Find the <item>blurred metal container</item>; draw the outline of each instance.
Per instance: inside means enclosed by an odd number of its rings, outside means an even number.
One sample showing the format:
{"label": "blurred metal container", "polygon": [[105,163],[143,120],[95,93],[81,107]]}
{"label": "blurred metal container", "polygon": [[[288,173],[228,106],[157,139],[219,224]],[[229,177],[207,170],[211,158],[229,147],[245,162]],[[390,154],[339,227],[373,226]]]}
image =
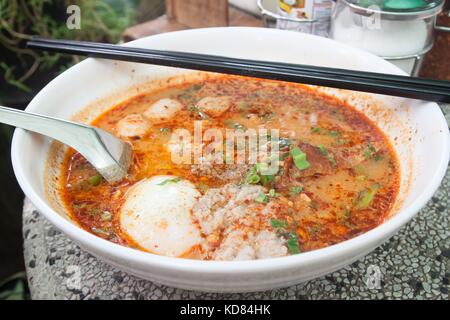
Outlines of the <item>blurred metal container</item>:
{"label": "blurred metal container", "polygon": [[332,17],[330,37],[336,40],[371,52],[393,63],[408,73],[415,76],[418,74],[424,54],[432,48],[434,41],[434,28],[443,28],[435,26],[437,14],[441,12],[445,0],[337,0]]}
{"label": "blurred metal container", "polygon": [[[257,4],[261,12],[264,26],[281,29],[298,31],[317,35],[321,36],[328,37],[331,18],[331,14],[333,3],[331,0],[302,0],[292,1],[292,3],[300,1],[302,6],[301,10],[292,5],[280,0],[258,0]],[[298,14],[290,14],[290,10],[291,10]],[[304,17],[298,17],[300,12]]]}

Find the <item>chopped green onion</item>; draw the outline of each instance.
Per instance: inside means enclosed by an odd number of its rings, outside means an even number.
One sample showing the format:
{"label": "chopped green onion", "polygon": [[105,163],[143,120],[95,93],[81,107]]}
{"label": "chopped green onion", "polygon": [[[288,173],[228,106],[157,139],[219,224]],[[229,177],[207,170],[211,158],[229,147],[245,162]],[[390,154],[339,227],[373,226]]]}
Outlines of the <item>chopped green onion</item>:
{"label": "chopped green onion", "polygon": [[189,111],[194,112],[198,112],[199,111],[198,107],[194,106],[196,105],[192,105],[188,107]]}
{"label": "chopped green onion", "polygon": [[332,165],[332,166],[336,166],[337,164],[336,160],[334,159],[333,155],[331,155],[327,149],[322,145],[318,145],[319,152],[329,160]]}
{"label": "chopped green onion", "polygon": [[282,161],[286,159],[289,155],[289,152],[284,152],[286,153],[282,153],[280,157],[280,161]]}
{"label": "chopped green onion", "polygon": [[322,145],[318,145],[319,150],[322,155],[327,156],[329,154],[327,148]]}
{"label": "chopped green onion", "polygon": [[357,181],[363,181],[367,179],[368,178],[364,175],[359,175],[355,177]]}
{"label": "chopped green onion", "polygon": [[256,184],[260,182],[260,179],[259,175],[255,174],[251,174],[253,175],[248,175],[246,181],[249,184]]}
{"label": "chopped green onion", "polygon": [[299,170],[303,170],[308,168],[310,167],[310,163],[307,161],[306,154],[297,147],[294,148],[289,151],[293,159],[295,165]]}
{"label": "chopped green onion", "polygon": [[228,127],[233,129],[242,130],[246,130],[246,127],[243,125],[239,123],[232,120],[227,120],[223,123]]}
{"label": "chopped green onion", "polygon": [[272,120],[276,115],[276,113],[274,112],[270,112],[268,113],[263,113],[259,115],[259,118],[262,120]]}
{"label": "chopped green onion", "polygon": [[340,135],[340,132],[335,130],[331,130],[325,129],[318,127],[312,127],[311,130],[312,133],[323,134],[331,136],[336,137]]}
{"label": "chopped green onion", "polygon": [[338,213],[337,217],[340,224],[346,224],[350,218],[351,217],[351,213],[349,209],[347,208],[345,208],[342,212]]}
{"label": "chopped green onion", "polygon": [[268,164],[264,163],[258,163],[254,165],[256,166],[251,167],[247,174],[246,179],[245,177],[245,182],[249,184],[255,184],[262,183],[260,184],[266,187],[270,187],[275,179],[274,175],[267,174],[269,169],[269,168]]}
{"label": "chopped green onion", "polygon": [[369,142],[367,146],[364,150],[363,153],[364,157],[368,160],[373,158],[374,157],[376,152],[377,152],[376,148]]}
{"label": "chopped green onion", "polygon": [[366,208],[370,206],[376,194],[380,188],[381,186],[377,183],[375,184],[363,191],[358,194],[356,205],[358,208],[362,209]]}
{"label": "chopped green onion", "polygon": [[262,175],[260,176],[261,184],[266,187],[267,187],[271,185],[275,179],[276,178],[272,175]]}
{"label": "chopped green onion", "polygon": [[296,254],[300,253],[300,250],[297,236],[294,232],[290,232],[288,235],[287,244],[288,251],[292,254]]}
{"label": "chopped green onion", "polygon": [[96,186],[100,184],[102,180],[102,176],[98,174],[93,176],[92,176],[88,179],[88,183],[93,186]]}
{"label": "chopped green onion", "polygon": [[101,216],[101,219],[104,221],[110,221],[112,217],[112,214],[110,212],[106,211],[105,210]]}
{"label": "chopped green onion", "polygon": [[247,174],[246,179],[245,178],[246,183],[251,184],[256,184],[260,182],[260,178],[257,172],[256,166],[252,166],[254,167],[251,167]]}
{"label": "chopped green onion", "polygon": [[197,91],[201,89],[203,85],[201,84],[195,84],[191,86],[188,90]]}
{"label": "chopped green onion", "polygon": [[268,196],[265,194],[260,194],[255,200],[256,202],[261,203],[267,203],[269,200]]}
{"label": "chopped green onion", "polygon": [[238,105],[239,109],[244,110],[248,109],[250,106],[248,103],[244,102],[242,102],[238,103]]}
{"label": "chopped green onion", "polygon": [[107,230],[100,228],[92,227],[91,230],[98,235],[105,237],[109,237],[110,236],[110,232]]}
{"label": "chopped green onion", "polygon": [[274,219],[270,219],[270,223],[273,228],[287,228],[287,222],[283,220]]}
{"label": "chopped green onion", "polygon": [[275,189],[270,189],[268,195],[268,196],[273,197],[278,197],[280,194],[275,191]]}
{"label": "chopped green onion", "polygon": [[178,178],[168,179],[167,179],[157,184],[160,185],[162,185],[160,186],[165,185],[171,183],[176,183],[182,180],[181,178],[177,177]]}
{"label": "chopped green onion", "polygon": [[264,186],[270,186],[275,179],[274,175],[267,174],[269,169],[269,165],[266,163],[257,163],[254,168],[260,179],[261,184]]}
{"label": "chopped green onion", "polygon": [[303,188],[299,186],[294,186],[290,188],[291,195],[292,194],[298,194],[302,192]]}
{"label": "chopped green onion", "polygon": [[166,127],[162,127],[164,128],[160,128],[160,132],[165,135],[169,133],[170,129]]}
{"label": "chopped green onion", "polygon": [[269,169],[269,167],[267,163],[261,162],[263,163],[256,163],[255,166],[256,170],[258,173],[262,173],[262,174]]}
{"label": "chopped green onion", "polygon": [[335,143],[336,145],[340,146],[348,144],[351,141],[347,138],[343,138],[339,137]]}
{"label": "chopped green onion", "polygon": [[338,131],[328,131],[327,134],[331,136],[336,137],[340,135],[340,132]]}
{"label": "chopped green onion", "polygon": [[375,161],[379,161],[383,159],[383,155],[379,154],[377,154],[374,158]]}

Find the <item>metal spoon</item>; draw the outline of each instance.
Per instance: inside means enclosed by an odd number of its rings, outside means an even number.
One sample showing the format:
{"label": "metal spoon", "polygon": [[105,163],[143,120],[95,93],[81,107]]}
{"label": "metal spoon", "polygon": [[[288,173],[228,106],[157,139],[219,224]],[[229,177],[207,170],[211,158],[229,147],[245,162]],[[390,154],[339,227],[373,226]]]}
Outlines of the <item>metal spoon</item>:
{"label": "metal spoon", "polygon": [[120,180],[127,174],[129,166],[131,162],[132,149],[130,144],[119,139],[105,131],[94,127],[57,118],[21,111],[14,109],[0,106],[0,123],[6,124],[32,131],[55,139],[75,149],[89,161],[95,168],[108,182],[112,182]]}

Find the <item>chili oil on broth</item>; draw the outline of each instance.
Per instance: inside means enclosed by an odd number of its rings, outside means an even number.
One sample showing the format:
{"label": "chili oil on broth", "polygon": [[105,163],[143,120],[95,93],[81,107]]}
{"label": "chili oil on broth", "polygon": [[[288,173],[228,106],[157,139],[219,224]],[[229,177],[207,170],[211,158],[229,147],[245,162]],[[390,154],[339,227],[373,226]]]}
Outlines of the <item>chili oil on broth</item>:
{"label": "chili oil on broth", "polygon": [[[178,100],[184,108],[165,121],[144,120],[150,124],[145,135],[127,138],[133,145],[133,164],[126,179],[111,185],[105,182],[84,158],[72,150],[68,152],[64,164],[61,190],[65,203],[73,218],[85,229],[110,241],[142,250],[158,253],[157,247],[153,250],[143,246],[125,232],[120,224],[120,213],[128,194],[133,187],[156,176],[171,176],[191,182],[200,194],[198,201],[190,215],[193,222],[199,230],[204,242],[177,256],[193,258],[222,260],[253,259],[293,254],[320,248],[344,241],[369,230],[383,222],[394,204],[399,188],[399,167],[396,156],[387,138],[367,117],[352,107],[334,98],[302,85],[232,76],[222,76],[205,81],[188,82],[137,95],[117,105],[97,118],[92,124],[116,134],[118,122],[131,114],[143,115],[154,102],[166,98]],[[283,142],[280,146],[283,159],[279,172],[269,183],[263,183],[254,165],[210,166],[174,164],[167,146],[174,129],[183,128],[193,132],[194,120],[202,120],[203,131],[209,128],[254,128],[279,129]],[[230,108],[222,114],[207,117],[195,106],[204,97],[228,97]],[[305,154],[310,167],[299,170],[294,159],[291,149],[298,149]]]}

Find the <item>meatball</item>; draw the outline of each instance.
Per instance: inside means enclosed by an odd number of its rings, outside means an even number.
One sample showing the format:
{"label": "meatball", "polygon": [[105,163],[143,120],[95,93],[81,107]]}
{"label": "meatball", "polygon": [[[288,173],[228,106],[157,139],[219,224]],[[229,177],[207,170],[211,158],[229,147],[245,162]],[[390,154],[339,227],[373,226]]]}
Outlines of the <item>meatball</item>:
{"label": "meatball", "polygon": [[150,106],[143,114],[147,118],[157,122],[163,122],[168,120],[172,118],[180,111],[184,108],[183,104],[177,100],[173,99],[164,98],[157,101]]}
{"label": "meatball", "polygon": [[221,96],[219,97],[206,97],[197,102],[196,106],[199,110],[212,117],[217,117],[219,116],[228,110],[231,106],[231,102],[230,97],[226,96]]}
{"label": "meatball", "polygon": [[141,137],[145,135],[149,130],[150,126],[148,122],[142,115],[138,114],[130,114],[117,122],[117,124],[115,128],[115,132],[121,137],[129,138],[134,137]]}

